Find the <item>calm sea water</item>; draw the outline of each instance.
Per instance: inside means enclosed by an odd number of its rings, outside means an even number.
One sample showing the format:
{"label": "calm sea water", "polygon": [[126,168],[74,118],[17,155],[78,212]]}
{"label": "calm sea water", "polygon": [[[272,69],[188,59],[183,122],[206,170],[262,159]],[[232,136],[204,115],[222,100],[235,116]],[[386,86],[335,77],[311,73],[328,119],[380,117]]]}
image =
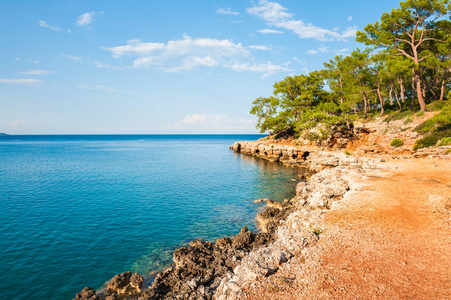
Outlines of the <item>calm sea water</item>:
{"label": "calm sea water", "polygon": [[260,135],[109,135],[105,136],[0,136],[0,299],[71,299],[85,286],[98,288],[115,274],[129,270],[146,274],[153,270],[159,270],[171,262],[172,250],[198,237],[210,240],[237,233],[244,224],[255,231],[255,218],[261,206],[253,203],[255,199],[267,197],[279,200],[292,196],[295,184],[291,179],[297,178],[295,170],[232,152],[227,147],[239,140],[256,140]]}

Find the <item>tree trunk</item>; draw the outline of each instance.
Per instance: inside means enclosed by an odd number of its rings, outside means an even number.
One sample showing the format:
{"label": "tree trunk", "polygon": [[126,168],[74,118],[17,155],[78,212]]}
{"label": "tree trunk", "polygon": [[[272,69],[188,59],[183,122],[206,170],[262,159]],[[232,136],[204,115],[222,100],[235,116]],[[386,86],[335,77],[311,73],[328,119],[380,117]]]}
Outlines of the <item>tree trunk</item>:
{"label": "tree trunk", "polygon": [[364,117],[366,120],[367,116],[367,99],[365,93],[363,93],[364,105]]}
{"label": "tree trunk", "polygon": [[444,100],[445,88],[446,81],[447,80],[443,79],[441,85],[440,99],[441,101]]}
{"label": "tree trunk", "polygon": [[389,97],[390,99],[390,105],[393,105],[393,85],[390,85]]}
{"label": "tree trunk", "polygon": [[[414,104],[416,92],[415,91],[415,77],[412,77],[412,96],[410,105],[410,109],[412,112]],[[420,95],[421,93],[421,88],[420,90]]]}
{"label": "tree trunk", "polygon": [[400,87],[401,99],[404,104],[405,101],[405,89],[404,85],[403,80],[401,77],[399,80]]}
{"label": "tree trunk", "polygon": [[433,99],[436,100],[437,100],[437,95],[433,88],[426,82],[428,81],[425,81],[425,84],[430,91],[433,96]]}
{"label": "tree trunk", "polygon": [[343,96],[344,92],[343,94],[343,88],[342,79],[340,75],[339,79],[340,85],[340,96],[341,96],[340,101],[341,105],[344,101]]}
{"label": "tree trunk", "polygon": [[416,72],[415,77],[414,77],[416,85],[418,101],[420,106],[421,111],[426,111],[426,107],[425,102],[423,96],[422,90],[421,81],[419,77],[418,72]]}
{"label": "tree trunk", "polygon": [[381,111],[380,117],[382,117],[384,114],[384,102],[381,95],[380,86],[379,80],[377,80],[377,93],[379,98]]}
{"label": "tree trunk", "polygon": [[[425,111],[426,109],[425,103],[422,92],[422,87],[420,75],[420,70],[419,59],[417,49],[420,44],[414,46],[415,32],[414,33],[412,37],[413,56],[414,61],[416,66],[412,68],[414,79],[416,86],[416,91],[421,111]],[[411,103],[411,108],[413,108],[413,106]]]}
{"label": "tree trunk", "polygon": [[394,89],[395,97],[398,104],[402,112],[403,109],[400,101],[399,100],[398,94],[396,89]]}

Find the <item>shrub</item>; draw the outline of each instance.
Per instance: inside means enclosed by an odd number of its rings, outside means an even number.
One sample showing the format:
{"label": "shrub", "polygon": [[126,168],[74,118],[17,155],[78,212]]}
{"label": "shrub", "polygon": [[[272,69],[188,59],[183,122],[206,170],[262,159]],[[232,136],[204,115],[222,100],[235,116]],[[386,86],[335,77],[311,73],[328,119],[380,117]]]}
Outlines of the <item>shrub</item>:
{"label": "shrub", "polygon": [[427,120],[417,127],[415,131],[426,135],[423,138],[416,141],[413,149],[417,150],[421,148],[429,147],[437,145],[438,141],[451,136],[451,102],[447,100],[447,104],[443,108],[441,112],[433,117]]}
{"label": "shrub", "polygon": [[423,116],[424,115],[424,111],[420,111],[415,115],[418,116]]}
{"label": "shrub", "polygon": [[323,230],[317,227],[313,228],[312,232],[316,235],[318,236],[323,233]]}
{"label": "shrub", "polygon": [[345,154],[345,155],[349,155],[347,156],[352,155],[349,151],[347,151],[346,149]]}
{"label": "shrub", "polygon": [[451,145],[451,137],[446,137],[442,139],[441,140],[441,141],[439,145],[440,146],[446,146]]}
{"label": "shrub", "polygon": [[404,144],[403,140],[399,139],[400,138],[395,138],[395,140],[394,138],[390,144],[391,146],[398,147],[402,146]]}
{"label": "shrub", "polygon": [[429,133],[424,137],[423,138],[416,141],[413,150],[417,150],[421,148],[426,148],[434,146],[436,146],[438,141],[442,139],[447,137],[451,137],[451,124],[447,124],[447,125],[437,127],[437,129]]}
{"label": "shrub", "polygon": [[403,111],[397,112],[385,118],[384,121],[388,123],[388,122],[398,120],[400,120],[407,117],[415,115],[414,114],[414,112],[407,110],[408,111]]}
{"label": "shrub", "polygon": [[448,149],[445,153],[445,155],[447,155],[451,153],[451,149]]}
{"label": "shrub", "polygon": [[409,116],[409,118],[408,116],[404,122],[405,124],[410,123],[414,120],[413,119],[412,116]]}
{"label": "shrub", "polygon": [[439,100],[440,101],[435,101],[427,105],[426,106],[427,111],[438,111],[442,110],[445,105],[446,105],[446,101],[442,100],[441,101]]}

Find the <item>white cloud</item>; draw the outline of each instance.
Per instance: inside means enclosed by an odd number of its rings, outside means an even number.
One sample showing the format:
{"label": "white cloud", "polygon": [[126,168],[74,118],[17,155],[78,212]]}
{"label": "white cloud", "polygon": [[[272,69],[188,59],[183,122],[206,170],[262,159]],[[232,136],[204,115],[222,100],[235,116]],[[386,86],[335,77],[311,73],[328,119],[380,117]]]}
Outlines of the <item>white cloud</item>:
{"label": "white cloud", "polygon": [[92,85],[82,84],[77,87],[81,88],[91,90],[101,91],[117,93],[128,93],[125,91],[109,87],[102,85]]}
{"label": "white cloud", "polygon": [[237,15],[240,13],[236,12],[230,10],[232,9],[228,8],[226,9],[220,8],[216,10],[216,13],[223,15]]}
{"label": "white cloud", "polygon": [[249,49],[258,50],[267,51],[271,50],[271,47],[263,45],[252,45],[248,47]]}
{"label": "white cloud", "polygon": [[16,61],[20,61],[22,59],[18,58],[15,58]]}
{"label": "white cloud", "polygon": [[194,38],[184,35],[183,39],[179,40],[172,40],[165,43],[145,43],[138,39],[129,40],[125,46],[121,46],[108,48],[102,48],[111,52],[113,57],[118,58],[129,56],[134,58],[132,68],[144,68],[161,70],[167,72],[177,72],[195,69],[201,67],[222,67],[233,70],[238,71],[264,72],[272,74],[289,69],[282,66],[278,66],[269,62],[264,64],[254,63],[250,63],[254,58],[249,50],[269,50],[270,48],[266,46],[256,45],[248,47],[244,47],[241,43],[235,43],[227,39],[222,40],[207,38]]}
{"label": "white cloud", "polygon": [[60,28],[56,26],[52,26],[48,24],[44,21],[40,20],[39,22],[39,26],[42,27],[50,29],[56,31],[61,31],[61,28]]}
{"label": "white cloud", "polygon": [[352,21],[353,17],[351,16],[350,15],[347,19],[347,21]]}
{"label": "white cloud", "polygon": [[44,75],[48,74],[55,73],[54,71],[44,70],[34,69],[36,70],[23,71],[25,72],[19,72],[20,74],[33,75]]}
{"label": "white cloud", "polygon": [[267,29],[260,29],[262,30],[257,30],[257,32],[264,34],[283,34],[283,32],[277,30]]}
{"label": "white cloud", "polygon": [[[113,53],[113,57],[118,58],[122,56],[129,55],[147,55],[158,50],[162,50],[167,46],[163,43],[144,43],[140,41],[142,40],[136,39],[132,39],[127,42],[127,45],[123,46],[119,46],[110,48],[102,48],[110,51]],[[174,48],[174,41],[168,41],[168,48],[170,42],[172,46],[171,48]]]}
{"label": "white cloud", "polygon": [[181,132],[211,133],[251,133],[256,132],[255,126],[255,122],[256,121],[242,118],[241,119],[232,117],[224,114],[202,114],[197,113],[189,115],[174,124],[166,126],[169,128]]}
{"label": "white cloud", "polygon": [[276,2],[270,2],[266,0],[260,0],[258,5],[246,9],[249,14],[258,17],[266,22],[270,26],[287,29],[298,35],[301,39],[310,38],[316,39],[322,41],[336,41],[343,40],[347,37],[349,37],[349,32],[345,30],[345,33],[341,34],[337,32],[319,27],[309,23],[307,24],[302,20],[294,20],[294,14],[287,12],[286,8]]}
{"label": "white cloud", "polygon": [[347,54],[351,52],[350,49],[346,48],[341,48],[343,49],[336,49],[332,51],[334,53],[338,55],[343,54]]}
{"label": "white cloud", "polygon": [[62,56],[69,59],[76,61],[81,61],[81,58],[76,56],[71,55],[67,55],[63,54]]}
{"label": "white cloud", "polygon": [[329,47],[322,45],[316,49],[314,49],[308,50],[308,53],[312,55],[315,55],[319,53],[334,53],[338,55],[345,54],[351,51],[347,48],[337,49],[330,49]]}
{"label": "white cloud", "polygon": [[5,124],[6,127],[15,127],[19,126],[30,125],[31,123],[31,121],[27,120],[23,120],[17,119],[19,120],[15,120],[11,122]]}
{"label": "white cloud", "polygon": [[34,79],[0,79],[0,83],[13,84],[29,85],[33,85],[38,86],[36,85],[40,85],[44,82],[42,80]]}
{"label": "white cloud", "polygon": [[342,37],[344,38],[351,37],[355,37],[357,30],[358,32],[357,26],[353,26],[348,28],[343,32]]}
{"label": "white cloud", "polygon": [[94,64],[99,68],[103,68],[117,70],[124,70],[125,68],[118,67],[107,64],[102,63],[98,61],[94,61]]}
{"label": "white cloud", "polygon": [[293,57],[292,60],[297,62],[302,65],[304,65],[308,63],[306,61],[302,61],[297,57]]}
{"label": "white cloud", "polygon": [[[77,22],[76,20],[76,25],[79,26],[86,26],[92,23],[94,15],[98,13],[95,12],[87,12],[79,16]],[[103,12],[100,12],[100,14],[103,14]]]}
{"label": "white cloud", "polygon": [[284,72],[293,71],[283,66],[276,65],[270,62],[266,62],[268,63],[251,64],[247,63],[235,63],[226,65],[225,67],[232,70],[240,72],[246,71],[262,73],[265,73],[265,75],[275,74],[280,72]]}

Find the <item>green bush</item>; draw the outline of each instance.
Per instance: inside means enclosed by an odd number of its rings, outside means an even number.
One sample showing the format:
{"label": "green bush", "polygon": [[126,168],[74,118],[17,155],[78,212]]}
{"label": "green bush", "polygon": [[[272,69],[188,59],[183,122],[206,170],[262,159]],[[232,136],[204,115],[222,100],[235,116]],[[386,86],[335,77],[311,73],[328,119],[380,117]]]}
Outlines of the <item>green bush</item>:
{"label": "green bush", "polygon": [[429,133],[424,137],[420,139],[415,142],[413,150],[417,150],[421,148],[426,148],[434,146],[436,146],[438,141],[442,139],[447,137],[451,137],[451,124],[447,124],[447,125],[437,127],[437,129]]}
{"label": "green bush", "polygon": [[391,121],[400,120],[404,118],[413,116],[414,114],[414,112],[409,110],[405,111],[400,111],[388,116],[383,120],[387,123]]}
{"label": "green bush", "polygon": [[426,110],[429,111],[438,111],[442,110],[444,106],[445,106],[447,102],[443,100],[435,101],[427,105],[426,106]]}
{"label": "green bush", "polygon": [[324,232],[323,230],[317,227],[313,228],[312,232],[316,235],[318,236]]}
{"label": "green bush", "polygon": [[413,117],[411,116],[409,116],[409,118],[408,116],[404,122],[405,124],[410,123],[414,122],[413,121]]}
{"label": "green bush", "polygon": [[415,131],[426,135],[423,138],[416,141],[413,149],[416,150],[427,147],[436,146],[438,141],[446,138],[451,137],[451,102],[447,100],[447,104],[443,106],[442,112],[427,120],[417,127]]}
{"label": "green bush", "polygon": [[440,146],[446,146],[451,145],[451,137],[446,137],[442,139],[441,140],[441,141],[439,145]]}
{"label": "green bush", "polygon": [[345,154],[345,155],[349,155],[347,156],[352,155],[349,151],[347,151],[346,149]]}
{"label": "green bush", "polygon": [[396,147],[400,147],[404,144],[403,140],[399,139],[400,138],[395,138],[395,140],[394,138],[390,144],[391,146]]}
{"label": "green bush", "polygon": [[418,116],[423,116],[424,115],[424,111],[420,111],[415,115]]}
{"label": "green bush", "polygon": [[445,155],[447,155],[451,153],[451,149],[448,149],[445,153]]}

